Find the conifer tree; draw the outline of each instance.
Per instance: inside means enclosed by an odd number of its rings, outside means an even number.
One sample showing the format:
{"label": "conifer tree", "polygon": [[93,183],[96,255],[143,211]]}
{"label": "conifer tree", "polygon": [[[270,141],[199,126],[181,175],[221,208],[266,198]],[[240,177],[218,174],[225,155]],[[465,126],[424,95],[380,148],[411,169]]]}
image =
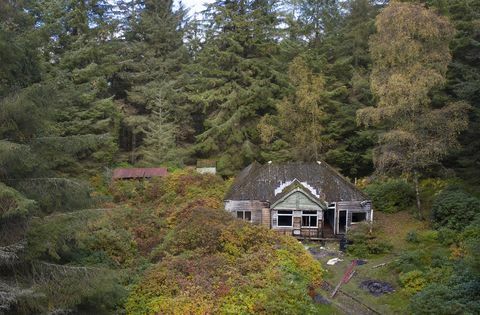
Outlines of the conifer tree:
{"label": "conifer tree", "polygon": [[175,138],[178,132],[176,129],[176,125],[171,122],[168,118],[163,99],[161,93],[159,93],[155,104],[151,109],[151,113],[144,128],[145,138],[143,143],[141,152],[142,154],[142,160],[151,165],[159,165],[165,162],[174,160],[174,156]]}
{"label": "conifer tree", "polygon": [[[125,34],[123,47],[120,53],[122,68],[118,76],[118,80],[125,89],[120,89],[117,95],[125,99],[125,112],[132,117],[138,114],[139,118],[129,117],[125,124],[131,136],[130,145],[133,154],[131,162],[135,163],[136,159],[134,152],[137,146],[141,145],[143,139],[146,135],[143,131],[149,118],[150,108],[155,108],[158,101],[158,92],[162,90],[162,95],[164,110],[170,113],[171,122],[179,126],[176,138],[180,142],[191,135],[191,130],[189,116],[184,107],[179,96],[182,87],[179,83],[183,65],[187,63],[189,59],[188,52],[183,43],[184,30],[186,21],[186,11],[181,7],[175,10],[173,8],[173,1],[167,0],[147,0],[145,1],[134,1],[138,9],[136,19],[130,19],[128,30]],[[150,121],[148,129],[152,127]],[[152,113],[152,117],[156,115]]]}
{"label": "conifer tree", "polygon": [[436,99],[442,100],[446,98],[456,101],[466,101],[473,107],[469,115],[469,128],[461,134],[459,139],[462,147],[445,162],[449,167],[453,167],[461,177],[475,184],[480,184],[480,174],[478,166],[480,159],[480,48],[480,2],[473,0],[453,0],[451,1],[426,1],[430,5],[436,8],[450,19],[456,30],[455,35],[450,46],[452,51],[452,59],[447,74],[447,83],[444,91],[435,95]]}
{"label": "conifer tree", "polygon": [[205,44],[192,66],[187,71],[192,78],[186,87],[189,100],[195,107],[194,117],[204,117],[204,124],[199,129],[196,148],[197,155],[201,157],[219,157],[219,169],[225,174],[233,174],[234,170],[239,168],[253,159],[257,155],[259,139],[256,127],[260,117],[266,113],[273,111],[275,102],[282,94],[281,88],[284,84],[283,75],[277,72],[279,67],[275,59],[278,54],[278,23],[276,1],[260,0],[241,1],[237,0],[220,0],[209,5],[206,14],[206,22],[208,29],[205,35]]}

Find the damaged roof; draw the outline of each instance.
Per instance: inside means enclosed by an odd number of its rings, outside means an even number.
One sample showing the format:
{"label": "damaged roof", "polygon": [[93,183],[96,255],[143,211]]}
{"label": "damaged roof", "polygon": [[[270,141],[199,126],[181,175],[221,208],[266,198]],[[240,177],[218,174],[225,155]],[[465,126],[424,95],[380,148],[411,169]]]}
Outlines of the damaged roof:
{"label": "damaged roof", "polygon": [[240,172],[225,197],[225,200],[253,200],[266,201],[272,203],[282,196],[285,189],[296,181],[302,184],[310,193],[318,198],[328,202],[345,201],[359,201],[368,200],[368,197],[338,172],[324,161],[316,162],[296,162],[276,164],[270,163],[262,165],[257,162],[251,164]]}
{"label": "damaged roof", "polygon": [[162,177],[167,175],[167,168],[117,168],[114,169],[112,179],[120,179],[141,178]]}

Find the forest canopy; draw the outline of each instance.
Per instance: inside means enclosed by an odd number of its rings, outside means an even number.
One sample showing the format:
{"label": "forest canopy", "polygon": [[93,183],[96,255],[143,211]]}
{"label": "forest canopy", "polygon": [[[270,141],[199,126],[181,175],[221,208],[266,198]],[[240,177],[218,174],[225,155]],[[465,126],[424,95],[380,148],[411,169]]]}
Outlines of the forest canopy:
{"label": "forest canopy", "polygon": [[[250,162],[325,161],[353,182],[374,182],[366,191],[376,198],[397,194],[399,186],[410,201],[416,196],[417,217],[423,219],[433,200],[422,199],[422,181],[431,178],[460,182],[473,194],[479,194],[480,175],[480,2],[476,0],[397,0],[214,0],[194,15],[186,7],[171,0],[0,0],[0,293],[0,311],[11,309],[22,313],[62,310],[112,311],[126,308],[131,312],[160,312],[177,302],[174,289],[161,286],[174,280],[167,271],[174,265],[186,266],[195,261],[191,274],[202,286],[220,286],[222,274],[200,274],[204,265],[233,273],[227,280],[241,284],[236,290],[216,287],[213,295],[201,296],[197,308],[206,312],[278,311],[267,300],[283,293],[302,302],[303,311],[316,310],[300,287],[320,280],[312,274],[322,269],[315,263],[307,267],[294,256],[305,254],[289,239],[274,242],[271,232],[249,228],[233,220],[221,223],[233,233],[223,235],[214,249],[200,247],[201,253],[172,240],[173,235],[188,243],[193,239],[175,211],[184,211],[189,219],[195,209],[204,209],[199,225],[225,217],[219,211],[227,181]],[[472,294],[459,280],[478,274],[478,257],[473,254],[478,239],[477,198],[464,193],[446,191],[433,206],[433,227],[445,226],[460,233],[457,240],[468,259],[466,274],[454,274],[448,281]],[[112,168],[164,166],[177,171],[205,159],[215,161],[220,178],[198,177],[179,171],[160,185],[153,183],[110,183]],[[422,313],[425,301],[447,290],[445,284],[430,286],[413,300],[411,308]],[[251,258],[259,265],[265,255],[276,268],[250,273],[243,259]],[[409,206],[396,201],[382,205],[391,213]],[[280,277],[300,279],[290,292],[284,292],[286,280]],[[262,294],[264,306],[251,302],[254,294]],[[185,291],[195,297],[195,287],[184,283]],[[250,235],[259,235],[259,244],[247,243]],[[467,210],[463,217],[454,211],[456,205]],[[140,279],[146,270],[158,278]],[[235,233],[240,233],[244,243],[234,243]],[[151,298],[155,292],[164,294],[164,299]],[[260,277],[272,279],[268,286]],[[213,301],[221,296],[223,306]],[[185,309],[193,306],[183,299]],[[187,283],[188,275],[178,276]],[[250,288],[248,280],[259,285]],[[36,295],[38,287],[46,293]]]}

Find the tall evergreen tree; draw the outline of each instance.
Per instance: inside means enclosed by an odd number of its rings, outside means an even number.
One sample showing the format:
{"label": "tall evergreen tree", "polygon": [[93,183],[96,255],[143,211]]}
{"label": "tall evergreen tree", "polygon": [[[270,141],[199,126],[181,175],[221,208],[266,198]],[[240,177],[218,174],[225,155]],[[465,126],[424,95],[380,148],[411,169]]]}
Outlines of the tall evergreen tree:
{"label": "tall evergreen tree", "polygon": [[454,101],[465,101],[473,106],[469,116],[469,128],[459,137],[462,147],[445,162],[449,166],[454,168],[461,177],[475,184],[479,184],[480,175],[478,166],[480,162],[480,80],[480,2],[472,0],[437,1],[424,1],[429,5],[437,9],[443,14],[449,17],[456,31],[450,47],[452,51],[452,59],[447,74],[447,84],[443,93],[438,93],[436,98],[440,99],[448,98]]}
{"label": "tall evergreen tree", "polygon": [[175,137],[178,132],[176,129],[177,127],[174,123],[170,122],[166,114],[161,93],[159,93],[155,104],[151,108],[151,113],[149,116],[149,120],[143,128],[144,129],[145,137],[141,152],[143,160],[147,163],[152,165],[156,165],[175,160],[175,156],[173,156],[175,145]]}
{"label": "tall evergreen tree", "polygon": [[199,129],[196,148],[197,157],[219,157],[218,166],[222,173],[231,174],[258,155],[259,138],[256,126],[260,117],[269,112],[273,111],[275,102],[282,95],[283,75],[278,72],[279,66],[275,59],[278,54],[278,31],[277,2],[268,0],[219,0],[209,5],[206,14],[206,25],[205,44],[188,73],[192,78],[187,86],[187,93],[189,100],[196,108],[195,117],[204,117],[204,124]]}
{"label": "tall evergreen tree", "polygon": [[[137,162],[136,147],[141,145],[145,135],[143,126],[151,119],[158,119],[151,109],[156,108],[166,114],[164,118],[178,126],[175,138],[179,144],[191,135],[191,130],[189,117],[179,97],[181,88],[179,82],[183,65],[187,63],[189,59],[188,52],[183,43],[184,30],[186,21],[186,13],[183,7],[173,10],[173,0],[147,0],[145,1],[133,1],[136,6],[140,8],[135,19],[130,18],[130,25],[125,34],[123,45],[120,55],[122,67],[121,71],[118,75],[118,83],[122,88],[118,90],[117,96],[124,99],[125,111],[129,117],[124,122],[126,132],[131,136],[124,148],[132,150],[131,163]],[[158,109],[158,91],[162,91],[162,109]]]}

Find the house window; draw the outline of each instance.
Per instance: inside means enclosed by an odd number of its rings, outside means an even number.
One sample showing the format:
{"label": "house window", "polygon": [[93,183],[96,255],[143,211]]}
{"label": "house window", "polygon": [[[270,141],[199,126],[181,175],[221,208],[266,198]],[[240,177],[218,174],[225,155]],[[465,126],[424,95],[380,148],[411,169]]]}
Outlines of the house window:
{"label": "house window", "polygon": [[251,211],[237,211],[237,218],[240,219],[247,221],[251,221]]}
{"label": "house window", "polygon": [[278,214],[278,226],[281,227],[292,227],[293,225],[293,212],[291,211],[278,211],[277,216]]}
{"label": "house window", "polygon": [[317,227],[317,211],[303,211],[302,214],[302,227]]}
{"label": "house window", "polygon": [[355,213],[352,213],[352,223],[356,223],[361,222],[366,220],[366,213],[364,212],[359,212]]}

